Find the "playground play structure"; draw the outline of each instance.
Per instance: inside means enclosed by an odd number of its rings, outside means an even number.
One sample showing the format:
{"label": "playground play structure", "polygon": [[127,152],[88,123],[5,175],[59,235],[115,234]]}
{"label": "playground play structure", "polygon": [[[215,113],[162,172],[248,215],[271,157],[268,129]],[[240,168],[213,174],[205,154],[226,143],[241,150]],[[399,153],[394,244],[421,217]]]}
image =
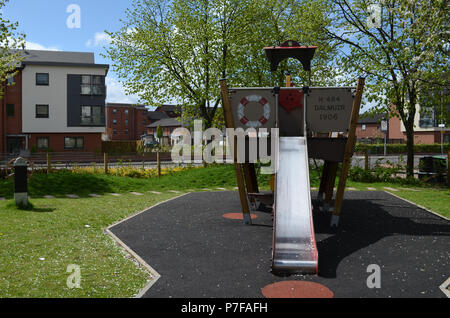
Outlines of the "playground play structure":
{"label": "playground play structure", "polygon": [[[350,162],[354,151],[356,126],[358,119],[365,79],[359,78],[356,87],[310,87],[310,80],[307,86],[301,88],[291,87],[289,74],[284,87],[258,88],[228,88],[225,80],[220,81],[226,128],[255,128],[258,132],[257,136],[247,137],[246,153],[249,149],[249,138],[260,138],[260,128],[278,128],[278,136],[272,135],[268,138],[278,138],[278,149],[266,149],[276,152],[277,170],[274,176],[273,192],[263,193],[259,192],[255,163],[247,159],[245,163],[238,163],[237,142],[234,142],[234,163],[244,222],[252,225],[250,211],[261,203],[272,205],[274,217],[272,256],[272,268],[274,272],[297,273],[318,273],[318,257],[313,224],[311,194],[309,175],[309,159],[320,159],[324,161],[318,197],[323,204],[322,209],[324,213],[332,211],[331,226],[338,226]],[[266,47],[265,51],[271,66],[271,71],[275,71],[282,60],[289,58],[294,58],[300,61],[304,70],[311,74],[311,63],[317,47],[300,46],[296,41],[286,41],[278,47]],[[339,163],[342,163],[336,195],[333,207],[332,202]]]}

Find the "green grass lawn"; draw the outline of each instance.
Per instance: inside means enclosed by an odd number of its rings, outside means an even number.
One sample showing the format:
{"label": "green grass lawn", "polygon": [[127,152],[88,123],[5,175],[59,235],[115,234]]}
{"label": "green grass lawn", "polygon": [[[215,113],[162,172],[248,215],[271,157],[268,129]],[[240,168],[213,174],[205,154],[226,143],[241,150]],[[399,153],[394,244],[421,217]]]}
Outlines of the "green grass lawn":
{"label": "green grass lawn", "polygon": [[[106,195],[100,198],[66,199],[32,199],[35,210],[27,211],[16,209],[11,200],[0,202],[0,257],[1,261],[0,272],[0,297],[131,297],[146,285],[149,274],[124,256],[122,251],[108,235],[104,234],[103,229],[112,224],[136,212],[140,211],[161,201],[168,199],[176,195],[167,193],[158,196],[154,195],[136,196],[128,194],[117,197]],[[69,289],[66,284],[69,275],[66,271],[69,264],[75,264],[81,266],[81,289]]]}
{"label": "green grass lawn", "polygon": [[[76,194],[87,197],[90,194],[121,193],[133,191],[145,191],[152,190],[156,191],[175,190],[183,190],[187,189],[200,190],[205,188],[209,188],[213,189],[218,187],[229,188],[231,189],[236,186],[235,176],[233,166],[227,165],[217,165],[206,168],[196,168],[185,170],[159,178],[155,177],[151,178],[137,178],[123,177],[111,175],[83,173],[73,173],[66,171],[57,172],[48,175],[43,173],[35,173],[29,182],[29,195],[32,197],[42,197],[46,195],[51,195],[63,197],[67,194]],[[13,198],[13,179],[4,180],[0,179],[0,197]],[[266,176],[262,176],[259,180],[268,180]]]}
{"label": "green grass lawn", "polygon": [[[0,297],[130,297],[136,295],[146,284],[149,275],[128,258],[108,235],[104,234],[104,228],[150,206],[178,195],[167,190],[177,190],[184,192],[195,190],[202,191],[206,188],[214,190],[219,187],[232,190],[236,185],[233,165],[215,165],[207,168],[193,169],[186,170],[158,178],[145,178],[141,179],[98,174],[59,172],[52,174],[34,174],[29,183],[29,192],[35,209],[28,211],[16,209],[13,204],[13,187],[12,180],[0,180],[0,197],[6,197],[7,201],[0,201]],[[376,184],[358,183],[350,181],[347,186],[362,190],[372,187],[383,191],[385,186],[401,190],[393,193],[430,209],[445,216],[450,216],[450,193],[449,189],[413,186],[421,192],[403,190],[408,186],[383,183]],[[81,266],[81,289],[70,289],[65,285],[69,275],[66,271],[69,264],[75,264]],[[269,176],[259,176],[260,189],[268,189]],[[318,188],[319,182],[318,176],[311,172],[311,185]],[[77,194],[83,198],[77,199],[67,199],[65,194]],[[54,195],[57,199],[42,199],[43,195]],[[142,192],[143,196],[131,195],[130,191]],[[98,198],[87,197],[93,193],[103,195]],[[148,191],[163,192],[158,196]],[[118,198],[109,193],[122,193]]]}

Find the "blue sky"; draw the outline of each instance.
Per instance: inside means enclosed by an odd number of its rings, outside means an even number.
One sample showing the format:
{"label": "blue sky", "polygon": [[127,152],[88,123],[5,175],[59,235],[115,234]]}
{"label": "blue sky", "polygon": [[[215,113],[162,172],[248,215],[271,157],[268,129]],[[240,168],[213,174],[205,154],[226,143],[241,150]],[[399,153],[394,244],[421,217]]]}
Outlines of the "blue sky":
{"label": "blue sky", "polygon": [[[9,20],[19,22],[19,31],[26,34],[27,48],[32,49],[47,49],[69,51],[94,52],[96,63],[105,64],[113,64],[110,60],[104,58],[100,55],[104,50],[104,46],[108,43],[104,31],[117,31],[123,24],[118,20],[126,18],[125,10],[131,7],[132,0],[36,0],[10,0],[3,9],[3,16]],[[127,96],[111,67],[107,78],[108,92],[107,100],[111,102],[123,102],[138,103],[138,96]],[[68,28],[66,21],[72,13],[65,12],[71,3],[80,6],[81,20],[80,28]]]}

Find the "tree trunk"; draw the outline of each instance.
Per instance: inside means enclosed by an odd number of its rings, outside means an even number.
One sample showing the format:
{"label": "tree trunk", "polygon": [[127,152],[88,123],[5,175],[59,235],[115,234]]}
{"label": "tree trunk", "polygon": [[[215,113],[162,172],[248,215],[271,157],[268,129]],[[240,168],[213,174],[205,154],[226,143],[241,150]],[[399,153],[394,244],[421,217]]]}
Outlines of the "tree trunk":
{"label": "tree trunk", "polygon": [[412,121],[412,123],[408,120],[405,126],[406,131],[407,143],[407,168],[406,173],[407,171],[407,177],[414,177],[414,126],[413,128],[414,123]]}

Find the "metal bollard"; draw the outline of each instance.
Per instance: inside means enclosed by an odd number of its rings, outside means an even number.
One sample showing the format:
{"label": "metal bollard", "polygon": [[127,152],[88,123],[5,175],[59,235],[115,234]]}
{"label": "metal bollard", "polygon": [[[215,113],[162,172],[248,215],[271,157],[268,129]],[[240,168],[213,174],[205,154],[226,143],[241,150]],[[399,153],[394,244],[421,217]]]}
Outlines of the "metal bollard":
{"label": "metal bollard", "polygon": [[28,206],[29,202],[28,201],[28,186],[27,181],[28,165],[24,158],[18,157],[14,162],[14,171],[15,169],[14,178],[15,179],[14,186],[14,198],[16,206]]}

